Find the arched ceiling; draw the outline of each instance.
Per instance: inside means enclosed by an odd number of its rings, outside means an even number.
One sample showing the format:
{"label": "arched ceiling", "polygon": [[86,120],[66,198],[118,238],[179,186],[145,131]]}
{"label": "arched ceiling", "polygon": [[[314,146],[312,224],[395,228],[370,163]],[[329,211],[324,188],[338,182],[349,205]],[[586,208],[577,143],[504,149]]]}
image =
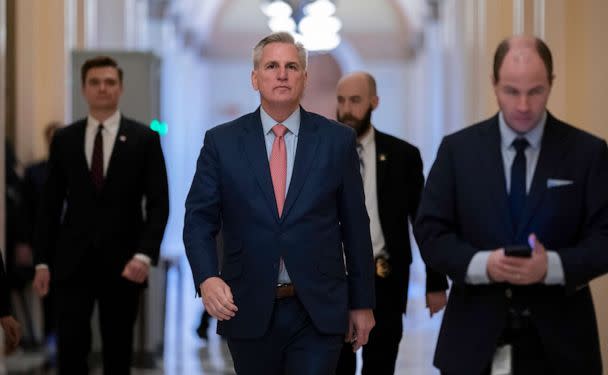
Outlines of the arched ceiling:
{"label": "arched ceiling", "polygon": [[[209,57],[226,58],[238,58],[249,57],[251,49],[259,39],[270,32],[266,17],[259,8],[261,0],[204,0],[174,0],[179,6],[179,13],[176,19],[182,24],[177,26],[186,32],[190,39],[197,40],[202,54]],[[392,59],[404,59],[411,55],[409,48],[412,37],[412,27],[404,12],[403,0],[336,0],[336,16],[340,18],[343,26],[340,35],[362,58],[391,60]],[[212,16],[208,13],[217,12]],[[199,35],[192,38],[192,34]],[[200,4],[207,3],[205,7]]]}

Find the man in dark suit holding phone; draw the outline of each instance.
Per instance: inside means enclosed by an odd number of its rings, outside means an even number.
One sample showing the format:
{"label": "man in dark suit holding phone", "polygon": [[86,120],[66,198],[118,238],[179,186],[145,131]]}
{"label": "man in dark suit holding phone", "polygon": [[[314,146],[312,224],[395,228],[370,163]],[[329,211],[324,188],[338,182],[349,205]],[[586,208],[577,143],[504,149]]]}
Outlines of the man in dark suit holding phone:
{"label": "man in dark suit holding phone", "polygon": [[123,116],[117,107],[122,93],[122,71],[112,58],[101,56],[86,61],[81,68],[82,91],[89,108],[89,116],[55,132],[50,148],[47,179],[44,189],[34,243],[35,269],[34,288],[42,297],[47,294],[52,280],[56,294],[59,374],[88,374],[87,357],[91,343],[91,317],[94,305],[98,305],[103,355],[103,374],[129,374],[130,368],[134,327],[141,290],[146,284],[150,266],[157,262],[168,214],[168,194],[166,170],[159,135],[147,127]]}
{"label": "man in dark suit holding phone", "polygon": [[494,59],[493,82],[500,112],[492,118],[445,137],[428,178],[415,227],[415,234],[421,246],[421,252],[428,265],[452,278],[453,282],[436,349],[434,364],[445,374],[486,374],[495,373],[532,374],[602,374],[602,367],[595,313],[588,282],[608,271],[608,152],[605,141],[556,119],[545,109],[554,78],[551,51],[541,39],[530,37],[515,37],[504,40],[497,48]]}

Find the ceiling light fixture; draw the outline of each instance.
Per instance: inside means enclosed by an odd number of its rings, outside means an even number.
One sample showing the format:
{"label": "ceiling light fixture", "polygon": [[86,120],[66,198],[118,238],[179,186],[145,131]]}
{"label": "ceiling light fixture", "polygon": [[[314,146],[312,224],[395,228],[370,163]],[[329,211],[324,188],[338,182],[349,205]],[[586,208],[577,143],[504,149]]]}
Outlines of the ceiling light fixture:
{"label": "ceiling light fixture", "polygon": [[297,40],[303,43],[306,48],[310,51],[328,51],[337,47],[341,41],[339,34],[342,24],[340,20],[334,16],[336,9],[335,4],[329,0],[264,0],[261,5],[262,12],[269,17],[268,25],[273,32],[284,31],[292,33]]}

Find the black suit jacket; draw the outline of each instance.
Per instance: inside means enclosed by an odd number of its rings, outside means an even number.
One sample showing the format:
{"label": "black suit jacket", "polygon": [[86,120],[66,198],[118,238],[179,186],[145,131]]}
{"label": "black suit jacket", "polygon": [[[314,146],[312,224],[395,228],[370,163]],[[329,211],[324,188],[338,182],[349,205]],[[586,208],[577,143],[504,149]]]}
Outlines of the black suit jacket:
{"label": "black suit jacket", "polygon": [[168,191],[165,164],[158,134],[141,124],[122,116],[102,189],[98,193],[92,182],[84,151],[86,118],[55,132],[50,149],[48,173],[40,209],[35,241],[35,264],[44,263],[49,264],[52,280],[60,282],[89,277],[83,270],[90,270],[92,265],[104,271],[100,273],[105,277],[118,278],[125,266],[135,253],[143,253],[149,256],[154,264],[158,261],[160,245],[168,215]]}
{"label": "black suit jacket", "polygon": [[[393,281],[389,290],[390,298],[394,303],[393,307],[405,313],[407,300],[409,277],[409,266],[412,261],[412,255],[408,227],[408,219],[414,222],[419,204],[424,182],[422,163],[419,150],[407,142],[374,129],[375,133],[376,153],[376,179],[378,206],[380,222],[392,271],[391,276],[387,279]],[[446,277],[434,271],[427,267],[427,292],[446,290],[448,286]]]}
{"label": "black suit jacket", "polygon": [[[608,271],[608,152],[605,141],[557,120],[549,113],[541,144],[541,150],[530,190],[519,227],[514,230],[510,222],[497,116],[446,137],[442,143],[428,179],[415,229],[424,258],[430,266],[452,278],[453,284],[438,340],[434,364],[449,374],[479,374],[490,363],[497,341],[505,324],[508,306],[514,303],[525,306],[531,311],[533,323],[542,341],[544,354],[557,374],[601,374],[601,360],[594,309],[588,282]],[[529,233],[535,233],[547,249],[556,251],[561,259],[565,276],[565,286],[549,286],[542,284],[515,288],[509,284],[470,285],[465,282],[467,268],[475,253],[481,250],[490,250],[525,241]],[[571,182],[557,186],[553,183],[556,179]]]}

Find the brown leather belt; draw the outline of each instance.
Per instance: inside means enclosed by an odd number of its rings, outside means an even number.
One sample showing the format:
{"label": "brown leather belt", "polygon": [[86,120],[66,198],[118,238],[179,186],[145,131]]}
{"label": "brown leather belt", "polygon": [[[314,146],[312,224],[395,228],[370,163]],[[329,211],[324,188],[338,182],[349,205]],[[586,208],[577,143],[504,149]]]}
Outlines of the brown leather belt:
{"label": "brown leather belt", "polygon": [[282,299],[295,296],[295,289],[293,284],[278,284],[276,290],[276,299]]}

